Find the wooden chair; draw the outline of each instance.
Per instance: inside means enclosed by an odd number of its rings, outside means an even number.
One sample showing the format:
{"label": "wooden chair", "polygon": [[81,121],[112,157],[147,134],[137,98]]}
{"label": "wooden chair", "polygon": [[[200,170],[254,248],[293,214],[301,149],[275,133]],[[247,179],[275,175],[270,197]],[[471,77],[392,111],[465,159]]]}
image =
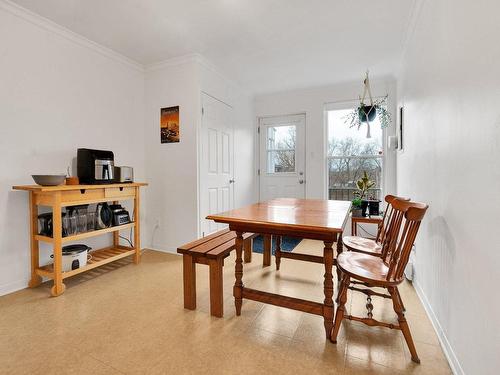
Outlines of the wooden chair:
{"label": "wooden chair", "polygon": [[[396,199],[392,201],[393,218],[386,234],[386,238],[383,243],[382,256],[378,257],[357,252],[343,252],[337,258],[337,267],[341,271],[342,277],[337,298],[338,304],[331,336],[331,341],[336,342],[341,323],[344,318],[361,322],[370,326],[379,326],[401,330],[403,334],[411,354],[412,361],[420,363],[407,322],[404,315],[402,300],[397,287],[404,279],[404,270],[408,262],[409,256],[421,222],[428,207],[426,204],[406,201]],[[378,321],[373,319],[371,299],[373,295],[385,297],[387,295],[371,290],[375,287],[380,287],[388,289],[393,306],[398,318],[398,325]],[[364,318],[346,315],[345,306],[347,299],[347,292],[352,281],[362,282],[368,289],[355,289],[368,295],[368,301],[367,305],[368,315]]]}
{"label": "wooden chair", "polygon": [[376,256],[382,256],[382,251],[383,243],[386,237],[393,215],[392,202],[396,199],[405,201],[409,201],[409,199],[395,196],[393,195],[386,195],[385,200],[387,204],[382,220],[378,227],[377,234],[375,239],[370,239],[358,236],[349,236],[343,237],[343,244],[348,250]]}

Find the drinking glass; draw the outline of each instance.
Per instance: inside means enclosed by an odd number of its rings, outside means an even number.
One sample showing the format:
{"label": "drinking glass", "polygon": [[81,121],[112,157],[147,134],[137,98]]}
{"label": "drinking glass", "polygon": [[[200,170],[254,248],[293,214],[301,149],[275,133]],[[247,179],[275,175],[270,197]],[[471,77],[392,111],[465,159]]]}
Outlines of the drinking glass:
{"label": "drinking glass", "polygon": [[79,213],[77,217],[78,227],[78,233],[83,233],[87,231],[87,214],[83,213]]}
{"label": "drinking glass", "polygon": [[87,215],[87,229],[88,231],[92,231],[95,230],[95,212],[88,212]]}
{"label": "drinking glass", "polygon": [[62,217],[63,235],[64,236],[68,236],[72,234],[71,232],[70,234],[70,219],[68,215],[66,215]]}
{"label": "drinking glass", "polygon": [[67,232],[68,236],[76,234],[77,228],[77,218],[74,214],[69,217],[69,223],[68,230]]}

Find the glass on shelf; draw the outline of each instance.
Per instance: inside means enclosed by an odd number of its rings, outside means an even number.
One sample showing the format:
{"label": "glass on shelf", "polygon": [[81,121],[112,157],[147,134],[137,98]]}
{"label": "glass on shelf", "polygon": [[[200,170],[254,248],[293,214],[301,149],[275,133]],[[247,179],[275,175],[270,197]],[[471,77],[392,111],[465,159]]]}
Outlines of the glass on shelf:
{"label": "glass on shelf", "polygon": [[77,232],[80,233],[85,233],[87,230],[87,214],[83,213],[81,213],[77,215],[77,222],[78,228]]}
{"label": "glass on shelf", "polygon": [[90,210],[87,214],[87,231],[91,231],[95,230],[96,226],[95,218],[96,220],[95,212],[90,212]]}

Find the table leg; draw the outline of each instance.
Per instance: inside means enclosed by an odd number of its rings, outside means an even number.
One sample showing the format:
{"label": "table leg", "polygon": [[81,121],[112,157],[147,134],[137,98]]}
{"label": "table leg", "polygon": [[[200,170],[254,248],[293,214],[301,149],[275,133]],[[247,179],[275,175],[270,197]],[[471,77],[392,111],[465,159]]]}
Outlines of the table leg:
{"label": "table leg", "polygon": [[249,238],[244,241],[244,262],[247,263],[251,263],[252,259],[253,242],[253,238]]}
{"label": "table leg", "polygon": [[[114,233],[113,231],[113,245],[116,249],[120,244],[120,240],[119,237],[120,233],[119,231],[115,231]],[[113,204],[119,204],[119,201],[113,201]]]}
{"label": "table leg", "polygon": [[278,270],[280,269],[281,257],[281,243],[282,237],[277,235],[276,240],[275,258],[276,262],[276,270]]}
{"label": "table leg", "polygon": [[271,264],[272,243],[272,235],[265,234],[263,237],[263,266],[270,266]]}
{"label": "table leg", "polygon": [[235,245],[236,250],[235,273],[235,283],[233,289],[233,293],[235,300],[236,314],[237,316],[241,315],[242,301],[242,294],[243,284],[242,280],[243,274],[243,261],[242,257],[243,249],[243,239],[242,232],[236,232],[236,236]]}
{"label": "table leg", "polygon": [[29,282],[29,287],[33,288],[41,284],[42,280],[40,276],[36,274],[36,270],[39,266],[39,244],[35,237],[38,233],[38,209],[35,200],[34,192],[30,190],[29,194],[30,204],[30,233],[31,255],[31,278]]}
{"label": "table leg", "polygon": [[334,311],[333,306],[333,294],[334,288],[332,271],[333,265],[333,242],[324,241],[324,263],[325,267],[324,282],[324,294],[325,296],[323,308],[323,314],[326,337],[328,339],[330,338],[331,332],[333,325]]}
{"label": "table leg", "polygon": [[[337,257],[343,252],[342,231],[337,237]],[[337,276],[339,283],[342,277],[342,276],[341,272],[337,266]]]}
{"label": "table leg", "polygon": [[135,264],[139,264],[141,255],[140,232],[140,214],[139,216],[140,208],[140,192],[139,187],[135,188],[134,211],[134,219],[135,223],[134,230],[134,249],[135,247],[134,262]]}
{"label": "table leg", "polygon": [[55,194],[55,201],[53,207],[53,249],[54,261],[53,265],[54,279],[53,277],[54,284],[51,290],[51,294],[54,296],[59,296],[64,292],[65,288],[62,277],[62,223],[61,200],[61,193],[59,192]]}

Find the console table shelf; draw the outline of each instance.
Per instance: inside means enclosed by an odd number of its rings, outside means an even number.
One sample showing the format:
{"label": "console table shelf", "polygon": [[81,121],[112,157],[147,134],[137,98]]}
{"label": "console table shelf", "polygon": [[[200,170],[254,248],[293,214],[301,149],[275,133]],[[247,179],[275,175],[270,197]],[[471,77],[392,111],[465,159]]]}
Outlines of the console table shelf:
{"label": "console table shelf", "polygon": [[[54,284],[51,290],[53,296],[60,296],[65,291],[64,279],[100,266],[133,255],[135,264],[140,263],[140,187],[148,185],[144,183],[121,183],[119,184],[93,185],[77,185],[43,186],[33,185],[13,186],[14,190],[28,191],[30,202],[29,206],[31,254],[31,279],[29,283],[29,287],[35,287],[41,284],[43,276],[53,280]],[[134,200],[134,222],[118,226],[86,232],[66,237],[62,237],[62,207],[103,202],[116,202],[124,200]],[[62,272],[62,244],[101,235],[113,232],[113,246],[91,252],[92,258],[86,266],[66,272]],[[52,208],[53,226],[53,237],[49,237],[38,234],[38,206],[48,206]],[[39,262],[39,241],[53,244],[54,263],[40,267]],[[122,246],[119,243],[119,230],[134,229],[133,247]]]}

